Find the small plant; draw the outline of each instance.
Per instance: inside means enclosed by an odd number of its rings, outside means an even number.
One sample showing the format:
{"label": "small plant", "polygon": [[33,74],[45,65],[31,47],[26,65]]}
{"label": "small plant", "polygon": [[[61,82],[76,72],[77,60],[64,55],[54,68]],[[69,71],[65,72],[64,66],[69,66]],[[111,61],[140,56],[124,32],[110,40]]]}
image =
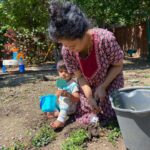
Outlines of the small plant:
{"label": "small plant", "polygon": [[78,146],[72,143],[68,142],[67,142],[63,145],[62,150],[83,150],[85,149],[81,146]]}
{"label": "small plant", "polygon": [[25,148],[24,144],[19,141],[15,142],[13,146],[12,146],[8,148],[4,147],[3,146],[1,150],[25,150]]}
{"label": "small plant", "polygon": [[145,77],[143,78],[150,78],[150,75],[148,74],[147,74],[143,76]]}
{"label": "small plant", "polygon": [[62,146],[62,150],[83,150],[84,148],[83,149],[84,142],[88,139],[88,135],[86,130],[84,129],[78,129],[80,130],[73,131],[68,138],[67,138]]}
{"label": "small plant", "polygon": [[111,131],[109,132],[108,136],[108,141],[112,143],[114,146],[115,144],[117,139],[121,136],[121,132],[117,121],[111,121],[109,124],[109,126],[108,124],[106,128]]}
{"label": "small plant", "polygon": [[10,148],[2,147],[1,150],[12,150]]}
{"label": "small plant", "polygon": [[32,141],[31,142],[34,147],[41,147],[46,145],[55,139],[56,135],[54,131],[47,125],[44,125],[44,126],[39,129],[39,130],[32,139]]}
{"label": "small plant", "polygon": [[112,130],[111,131],[108,135],[108,141],[112,143],[114,146],[116,141],[119,137],[120,137],[121,133],[119,128],[115,128]]}
{"label": "small plant", "polygon": [[13,147],[14,150],[25,150],[25,145],[19,141],[15,142],[15,143]]}

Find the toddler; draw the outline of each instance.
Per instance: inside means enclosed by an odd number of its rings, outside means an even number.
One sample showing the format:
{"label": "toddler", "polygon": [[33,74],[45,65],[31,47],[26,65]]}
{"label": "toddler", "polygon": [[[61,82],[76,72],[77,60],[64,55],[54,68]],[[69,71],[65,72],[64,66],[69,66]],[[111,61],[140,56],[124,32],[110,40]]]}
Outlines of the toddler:
{"label": "toddler", "polygon": [[78,103],[80,99],[79,98],[79,90],[78,85],[72,78],[72,74],[71,74],[68,72],[63,60],[62,60],[57,63],[57,70],[60,78],[64,80],[66,80],[67,84],[64,88],[58,88],[56,92],[56,96],[58,97],[58,101],[59,111],[58,110],[52,113],[47,113],[47,117],[49,118],[53,117],[57,117],[57,120],[50,124],[52,128],[56,129],[64,126],[66,119],[67,121],[67,116],[71,114],[74,114],[76,110],[77,103]]}

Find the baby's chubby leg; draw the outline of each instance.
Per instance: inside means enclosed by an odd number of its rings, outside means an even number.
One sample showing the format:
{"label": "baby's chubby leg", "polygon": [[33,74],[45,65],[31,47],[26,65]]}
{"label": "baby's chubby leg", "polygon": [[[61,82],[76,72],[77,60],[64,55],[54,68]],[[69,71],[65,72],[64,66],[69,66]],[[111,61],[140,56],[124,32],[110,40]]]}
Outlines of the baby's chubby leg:
{"label": "baby's chubby leg", "polygon": [[60,110],[57,120],[50,124],[52,128],[56,129],[59,128],[63,127],[65,123],[67,116],[67,111],[65,110]]}
{"label": "baby's chubby leg", "polygon": [[65,97],[61,97],[61,99],[59,101],[59,106],[60,110],[57,120],[50,124],[52,128],[56,129],[57,128],[63,127],[67,118],[67,113],[69,108],[69,104],[70,100],[69,99]]}

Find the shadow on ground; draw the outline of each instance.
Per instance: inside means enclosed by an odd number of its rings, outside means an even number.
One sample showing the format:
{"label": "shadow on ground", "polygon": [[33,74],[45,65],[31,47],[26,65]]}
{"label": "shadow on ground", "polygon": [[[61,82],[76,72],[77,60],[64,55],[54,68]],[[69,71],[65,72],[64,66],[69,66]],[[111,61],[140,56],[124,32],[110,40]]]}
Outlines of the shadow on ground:
{"label": "shadow on ground", "polygon": [[150,68],[150,61],[140,58],[133,58],[129,57],[131,58],[127,57],[129,58],[125,58],[124,63],[125,61],[124,66],[124,70],[135,70],[139,69],[143,70],[148,69]]}
{"label": "shadow on ground", "polygon": [[[5,75],[1,75],[0,78],[0,88],[9,87],[19,86],[23,84],[32,83],[39,81],[46,81],[51,80],[51,81],[56,78],[57,72],[53,70],[51,71],[28,71],[22,74],[18,74],[18,73],[11,75],[9,74]],[[53,78],[51,77],[52,75],[53,77]],[[51,78],[48,77],[50,76]]]}

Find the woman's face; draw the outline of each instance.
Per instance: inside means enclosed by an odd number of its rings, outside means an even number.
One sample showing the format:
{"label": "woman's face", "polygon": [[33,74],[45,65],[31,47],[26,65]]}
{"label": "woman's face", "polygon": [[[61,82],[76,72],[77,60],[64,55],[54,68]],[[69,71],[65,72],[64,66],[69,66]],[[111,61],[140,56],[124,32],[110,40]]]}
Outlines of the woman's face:
{"label": "woman's face", "polygon": [[86,49],[86,48],[88,44],[88,40],[86,35],[84,36],[82,37],[84,38],[79,38],[74,40],[62,39],[59,40],[60,43],[67,48],[73,52],[80,52],[85,49]]}

